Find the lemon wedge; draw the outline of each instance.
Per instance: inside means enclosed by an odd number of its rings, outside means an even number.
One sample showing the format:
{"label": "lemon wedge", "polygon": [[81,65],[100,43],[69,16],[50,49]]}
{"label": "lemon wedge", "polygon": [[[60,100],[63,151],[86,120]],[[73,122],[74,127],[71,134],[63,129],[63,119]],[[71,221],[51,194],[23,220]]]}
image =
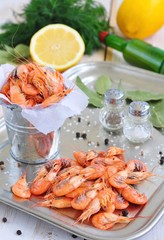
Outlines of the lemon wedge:
{"label": "lemon wedge", "polygon": [[45,66],[52,66],[58,71],[62,72],[75,65],[80,61],[84,53],[85,49],[85,45],[83,40],[79,33],[74,29],[66,25],[62,24],[51,24],[42,28],[33,35],[30,42],[30,54],[33,61]]}

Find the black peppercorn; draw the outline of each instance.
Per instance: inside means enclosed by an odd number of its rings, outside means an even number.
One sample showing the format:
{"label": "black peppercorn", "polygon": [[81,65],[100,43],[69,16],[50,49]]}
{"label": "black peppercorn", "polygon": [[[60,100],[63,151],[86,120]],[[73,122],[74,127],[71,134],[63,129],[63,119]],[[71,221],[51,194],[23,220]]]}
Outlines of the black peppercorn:
{"label": "black peppercorn", "polygon": [[21,235],[22,234],[21,230],[17,230],[16,234],[17,232],[17,235]]}
{"label": "black peppercorn", "polygon": [[160,165],[163,165],[164,163],[164,156],[161,156],[160,161]]}
{"label": "black peppercorn", "polygon": [[78,237],[74,234],[72,234],[72,238],[76,238]]}
{"label": "black peppercorn", "polygon": [[128,216],[128,211],[127,210],[123,210],[122,212],[122,216],[126,216],[124,217]]}
{"label": "black peppercorn", "polygon": [[107,137],[104,141],[104,144],[107,145],[108,145],[109,141],[109,139]]}
{"label": "black peppercorn", "polygon": [[81,122],[81,118],[79,116],[78,118],[78,122]]}
{"label": "black peppercorn", "polygon": [[84,139],[88,138],[87,137],[87,135],[88,134],[85,133],[81,134],[81,137]]}
{"label": "black peppercorn", "polygon": [[5,217],[3,217],[2,220],[2,222],[5,222],[3,223],[7,222],[7,218]]}
{"label": "black peppercorn", "polygon": [[78,132],[76,132],[76,138],[79,138],[80,137],[80,133]]}

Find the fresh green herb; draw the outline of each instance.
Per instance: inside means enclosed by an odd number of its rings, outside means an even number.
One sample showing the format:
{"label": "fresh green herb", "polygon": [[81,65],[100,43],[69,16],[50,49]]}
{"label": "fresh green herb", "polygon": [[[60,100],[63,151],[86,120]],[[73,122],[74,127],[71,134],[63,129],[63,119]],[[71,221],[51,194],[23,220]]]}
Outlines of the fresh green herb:
{"label": "fresh green herb", "polygon": [[77,77],[76,81],[76,85],[89,97],[89,104],[90,104],[96,107],[101,108],[103,105],[103,97],[97,93],[93,91],[89,88],[81,81],[80,77]]}
{"label": "fresh green herb", "polygon": [[7,22],[0,28],[4,31],[0,35],[0,44],[6,44],[13,47],[21,43],[29,45],[31,37],[40,29],[45,26],[49,24],[61,23],[69,26],[75,29],[79,32],[83,39],[86,47],[86,53],[91,54],[93,50],[101,47],[101,44],[99,40],[99,35],[100,31],[104,30],[108,30],[108,23],[105,9],[103,5],[93,0],[55,0],[32,0],[29,4],[25,6],[21,13],[13,13],[16,18],[21,16],[22,21],[17,23]]}
{"label": "fresh green herb", "polygon": [[107,76],[103,75],[99,77],[96,82],[95,85],[96,92],[103,95],[107,90],[111,88],[112,84],[112,82],[110,78]]}
{"label": "fresh green herb", "polygon": [[164,128],[164,99],[160,101],[155,101],[150,103],[150,104],[151,120],[154,127],[159,128]]}
{"label": "fresh green herb", "polygon": [[29,47],[23,44],[20,44],[18,45],[14,48],[11,47],[7,45],[4,45],[3,48],[5,50],[0,50],[0,64],[10,63],[11,64],[16,64],[20,62],[20,61],[24,61],[25,59],[23,58],[28,58],[29,56]]}
{"label": "fresh green herb", "polygon": [[146,101],[159,100],[164,99],[164,94],[159,94],[153,93],[146,91],[137,90],[135,91],[127,91],[126,95],[126,99],[127,98],[133,101]]}

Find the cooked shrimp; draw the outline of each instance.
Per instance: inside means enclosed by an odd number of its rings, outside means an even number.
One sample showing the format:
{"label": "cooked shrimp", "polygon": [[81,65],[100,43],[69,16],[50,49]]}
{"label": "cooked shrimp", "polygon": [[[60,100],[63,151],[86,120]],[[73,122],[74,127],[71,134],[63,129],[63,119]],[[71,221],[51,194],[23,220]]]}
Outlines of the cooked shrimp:
{"label": "cooked shrimp", "polygon": [[74,150],[73,155],[76,160],[81,166],[86,167],[90,165],[91,160],[98,156],[98,153],[92,150],[91,150],[87,152],[81,151],[75,151]]}
{"label": "cooked shrimp", "polygon": [[88,177],[88,180],[94,180],[98,178],[102,177],[105,172],[106,169],[105,166],[104,166],[100,164],[93,164],[89,166],[81,171],[81,175],[83,172],[83,174],[90,169],[94,171],[93,174]]}
{"label": "cooked shrimp", "polygon": [[105,166],[110,166],[116,163],[121,161],[122,162],[120,159],[115,156],[111,156],[113,157],[98,157],[94,158],[91,162],[91,164],[101,164]]}
{"label": "cooked shrimp", "polygon": [[71,204],[74,209],[80,210],[84,210],[88,205],[91,201],[91,200],[95,198],[98,192],[98,190],[99,190],[103,187],[103,183],[95,183],[91,189],[86,189],[86,190],[82,192],[83,193],[79,195],[72,200]]}
{"label": "cooked shrimp", "polygon": [[114,200],[115,209],[125,209],[129,206],[129,202],[125,199],[124,198],[117,190],[116,192],[116,189],[113,190],[115,194],[115,202]]}
{"label": "cooked shrimp", "polygon": [[116,167],[114,166],[108,166],[106,169],[107,174],[108,178],[112,176],[113,175],[118,172]]}
{"label": "cooked shrimp", "polygon": [[35,205],[38,206],[47,207],[58,208],[67,208],[71,207],[71,203],[72,199],[67,197],[55,197],[53,198],[45,201],[39,202]]}
{"label": "cooked shrimp", "polygon": [[145,194],[143,194],[145,193],[141,194],[135,189],[131,186],[127,185],[125,188],[121,189],[120,190],[121,195],[128,201],[132,203],[142,205],[142,204],[146,204],[148,200]]}
{"label": "cooked shrimp", "polygon": [[128,184],[124,181],[126,180],[128,176],[128,171],[126,170],[122,170],[124,171],[120,171],[114,174],[109,178],[109,182],[113,187],[118,188],[125,188],[127,185]]}
{"label": "cooked shrimp", "polygon": [[153,176],[154,176],[156,175],[151,172],[129,172],[127,178],[125,180],[126,183],[129,184],[137,184],[141,182],[141,181]]}
{"label": "cooked shrimp", "polygon": [[79,222],[83,223],[85,220],[89,220],[90,217],[94,214],[98,212],[99,212],[99,211],[101,208],[100,201],[98,197],[95,197],[89,204],[85,209],[82,214],[81,214],[75,222],[75,223]]}
{"label": "cooked shrimp", "polygon": [[119,216],[113,213],[107,212],[101,212],[96,214],[92,217],[92,221],[91,219],[93,225],[97,228],[101,229],[102,230],[106,230],[111,228],[117,223],[124,223],[126,224],[135,219],[133,218],[126,217],[122,216]]}
{"label": "cooked shrimp", "polygon": [[59,172],[62,167],[70,166],[68,165],[71,164],[71,160],[70,159],[66,159],[62,158],[64,159],[57,159],[50,161],[43,166],[37,174],[36,178],[33,181],[30,187],[30,190],[32,194],[36,195],[40,195],[44,193],[51,187],[54,182],[56,178],[57,173]]}
{"label": "cooked shrimp", "polygon": [[126,164],[126,168],[130,170],[130,171],[137,172],[146,172],[147,170],[147,168],[144,162],[140,160],[136,159],[132,160],[129,160]]}
{"label": "cooked shrimp", "polygon": [[64,79],[61,73],[58,72],[49,68],[44,67],[39,65],[35,63],[30,63],[26,64],[21,64],[16,67],[9,75],[7,79],[7,83],[2,88],[1,92],[7,96],[11,102],[21,105],[21,107],[31,107],[37,104],[42,104],[43,107],[47,107],[59,101],[72,91],[71,87],[70,89],[66,88],[64,84]]}
{"label": "cooked shrimp", "polygon": [[112,146],[108,148],[106,153],[106,157],[109,157],[122,154],[124,153],[124,150],[120,148],[113,146]]}
{"label": "cooked shrimp", "polygon": [[85,173],[80,174],[76,176],[69,176],[54,184],[52,188],[53,193],[57,196],[63,196],[71,192],[77,188],[90,176],[94,173],[95,173],[95,170],[93,169],[88,169],[88,171],[85,169],[86,170]]}
{"label": "cooked shrimp", "polygon": [[99,192],[97,196],[99,199],[101,207],[104,211],[110,212],[114,212],[115,208],[115,205],[114,204],[116,195],[111,188],[105,188],[100,191]]}
{"label": "cooked shrimp", "polygon": [[70,198],[74,199],[84,193],[88,188],[86,187],[81,187],[81,186],[77,188],[71,192],[65,195],[66,197],[70,197]]}
{"label": "cooked shrimp", "polygon": [[55,103],[57,103],[70,93],[72,90],[73,89],[67,89],[65,90],[61,91],[63,92],[56,93],[48,97],[43,101],[41,105],[44,107],[44,108],[49,106]]}
{"label": "cooked shrimp", "polygon": [[14,195],[19,196],[17,197],[23,198],[25,199],[30,198],[31,194],[30,189],[27,182],[26,177],[26,173],[24,173],[20,178],[11,188],[12,191]]}

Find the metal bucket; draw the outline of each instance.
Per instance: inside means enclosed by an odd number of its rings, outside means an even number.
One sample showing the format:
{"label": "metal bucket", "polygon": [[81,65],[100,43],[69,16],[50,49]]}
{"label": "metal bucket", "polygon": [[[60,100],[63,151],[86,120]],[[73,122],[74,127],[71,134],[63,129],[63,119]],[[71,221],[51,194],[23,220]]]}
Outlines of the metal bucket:
{"label": "metal bucket", "polygon": [[58,149],[60,130],[55,131],[51,132],[46,135],[40,132],[28,121],[21,115],[21,108],[16,105],[6,105],[2,105],[8,136],[9,142],[11,147],[10,152],[11,156],[16,160],[23,163],[34,164],[38,164],[43,163],[54,158],[58,155]]}

